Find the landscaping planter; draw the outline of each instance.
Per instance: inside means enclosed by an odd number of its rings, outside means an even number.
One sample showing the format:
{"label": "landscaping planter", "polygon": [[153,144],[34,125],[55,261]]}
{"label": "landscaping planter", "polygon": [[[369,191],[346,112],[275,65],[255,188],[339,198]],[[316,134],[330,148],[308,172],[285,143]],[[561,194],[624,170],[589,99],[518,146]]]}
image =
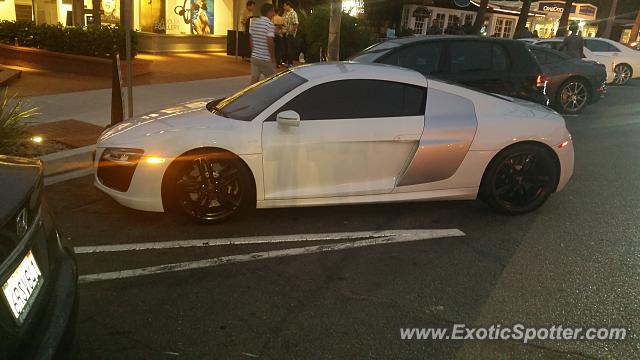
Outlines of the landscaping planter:
{"label": "landscaping planter", "polygon": [[[34,69],[95,76],[111,77],[112,73],[112,62],[110,59],[54,52],[40,49],[30,48],[0,44],[0,64],[18,66]],[[151,72],[151,68],[152,60],[133,59],[133,73],[134,77]],[[122,75],[126,73],[126,62],[122,61]]]}

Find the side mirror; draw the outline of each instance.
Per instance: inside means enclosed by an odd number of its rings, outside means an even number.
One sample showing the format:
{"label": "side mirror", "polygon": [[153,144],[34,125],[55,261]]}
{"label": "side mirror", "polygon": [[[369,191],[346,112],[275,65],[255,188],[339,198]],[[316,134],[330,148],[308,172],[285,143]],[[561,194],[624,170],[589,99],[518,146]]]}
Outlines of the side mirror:
{"label": "side mirror", "polygon": [[284,111],[277,114],[277,121],[278,125],[285,126],[294,126],[296,127],[300,125],[300,116],[297,112],[290,110],[286,110],[288,111]]}

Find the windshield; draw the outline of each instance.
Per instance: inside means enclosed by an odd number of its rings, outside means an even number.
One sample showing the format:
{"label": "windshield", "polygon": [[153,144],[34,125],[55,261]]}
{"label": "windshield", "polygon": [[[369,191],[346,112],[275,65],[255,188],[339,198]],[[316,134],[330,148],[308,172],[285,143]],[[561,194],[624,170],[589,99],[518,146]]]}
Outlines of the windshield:
{"label": "windshield", "polygon": [[400,43],[393,41],[386,41],[374,45],[364,50],[350,59],[352,61],[359,62],[363,62],[367,63],[375,61],[381,54],[385,53],[389,50],[397,47],[401,45]]}
{"label": "windshield", "polygon": [[251,121],[273,103],[291,91],[307,81],[307,80],[291,71],[286,71],[261,81],[248,87],[225,99],[218,101],[214,101],[208,104],[207,108],[215,114],[228,118],[244,121]]}

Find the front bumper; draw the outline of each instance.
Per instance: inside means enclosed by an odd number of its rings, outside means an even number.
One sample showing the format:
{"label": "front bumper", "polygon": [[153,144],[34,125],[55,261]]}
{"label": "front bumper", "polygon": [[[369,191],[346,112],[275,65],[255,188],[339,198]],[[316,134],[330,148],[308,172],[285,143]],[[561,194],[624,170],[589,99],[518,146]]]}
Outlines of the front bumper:
{"label": "front bumper", "polygon": [[[102,182],[98,174],[99,161],[94,161],[94,184],[97,188],[105,193],[124,206],[143,211],[162,212],[164,211],[161,192],[162,184],[162,180],[165,172],[173,159],[167,158],[165,162],[161,164],[150,164],[144,161],[138,163],[125,191],[120,191],[108,186]],[[95,155],[95,159],[100,159],[105,148],[98,148]]]}

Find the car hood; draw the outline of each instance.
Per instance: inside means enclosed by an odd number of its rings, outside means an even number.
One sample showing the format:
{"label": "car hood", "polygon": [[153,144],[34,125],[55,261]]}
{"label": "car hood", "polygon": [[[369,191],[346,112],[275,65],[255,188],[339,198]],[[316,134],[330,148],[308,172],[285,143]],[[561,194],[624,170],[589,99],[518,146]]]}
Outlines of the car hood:
{"label": "car hood", "polygon": [[0,187],[0,219],[0,227],[12,218],[30,196],[34,189],[41,179],[42,175],[42,163],[38,160],[20,158],[0,155],[0,182],[3,186]]}
{"label": "car hood", "polygon": [[211,121],[211,114],[206,108],[206,104],[212,99],[199,99],[193,101],[182,103],[163,109],[147,113],[136,118],[119,123],[105,130],[101,135],[98,141],[98,145],[110,145],[124,141],[128,141],[162,132],[182,130],[188,128],[203,126],[208,125],[203,120],[203,115],[208,114],[207,123]]}

